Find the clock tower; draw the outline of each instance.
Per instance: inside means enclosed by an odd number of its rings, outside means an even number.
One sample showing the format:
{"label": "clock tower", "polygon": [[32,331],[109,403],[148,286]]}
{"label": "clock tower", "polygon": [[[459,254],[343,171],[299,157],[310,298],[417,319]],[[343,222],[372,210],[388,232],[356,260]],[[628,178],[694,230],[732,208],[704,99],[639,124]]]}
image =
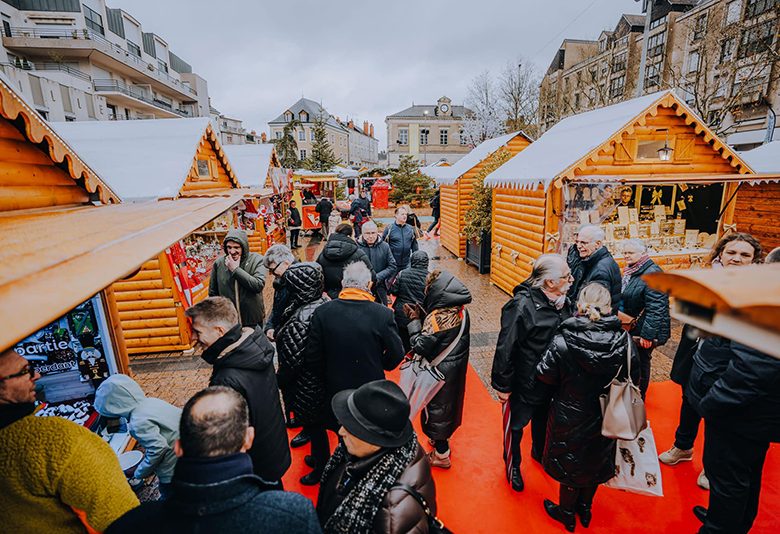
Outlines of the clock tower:
{"label": "clock tower", "polygon": [[451,100],[445,96],[442,96],[437,102],[435,113],[438,116],[452,116]]}

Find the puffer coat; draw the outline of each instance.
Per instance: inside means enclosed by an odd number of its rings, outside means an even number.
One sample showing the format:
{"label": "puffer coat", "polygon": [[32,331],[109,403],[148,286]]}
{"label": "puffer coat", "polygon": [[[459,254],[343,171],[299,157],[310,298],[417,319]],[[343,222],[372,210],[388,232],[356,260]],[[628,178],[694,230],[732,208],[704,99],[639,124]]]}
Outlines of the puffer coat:
{"label": "puffer coat", "polygon": [[357,261],[362,261],[372,272],[372,279],[375,274],[369,258],[358,246],[352,238],[335,232],[329,238],[323,250],[317,259],[322,268],[324,277],[324,290],[331,299],[336,299],[342,288],[341,284],[343,276],[343,271],[346,266]]}
{"label": "puffer coat", "polygon": [[625,378],[627,358],[627,345],[631,342],[632,364],[632,378],[639,379],[639,363],[636,350],[628,335],[622,330],[620,320],[615,316],[609,316],[595,322],[583,317],[573,317],[562,323],[547,352],[537,367],[538,379],[555,387],[549,413],[543,460],[544,469],[552,478],[563,484],[574,487],[585,487],[598,485],[612,478],[615,473],[616,441],[601,436],[602,416],[599,397],[619,371]]}
{"label": "puffer coat", "polygon": [[279,366],[277,373],[277,381],[284,394],[287,409],[292,411],[302,424],[310,424],[321,420],[326,400],[323,376],[305,365],[304,355],[309,339],[309,332],[311,316],[318,307],[326,301],[322,296],[323,278],[322,270],[319,264],[312,262],[292,264],[284,273],[283,280],[288,292],[288,306],[282,316],[283,323],[276,335]]}
{"label": "puffer coat", "polygon": [[398,273],[389,291],[392,294],[396,296],[393,306],[396,321],[406,350],[410,350],[408,336],[404,335],[407,331],[409,320],[403,312],[403,305],[417,303],[421,305],[425,298],[425,287],[428,274],[429,258],[425,251],[417,251],[412,254],[410,266]]}
{"label": "puffer coat", "polygon": [[473,300],[467,287],[450,273],[443,271],[432,283],[426,293],[423,306],[428,314],[423,323],[419,320],[411,321],[408,326],[413,351],[429,361],[436,359],[456,338],[461,329],[461,322],[465,321],[462,335],[456,346],[437,367],[445,378],[445,384],[422,412],[422,428],[425,435],[434,440],[448,440],[457,428],[461,425],[470,345],[470,322],[464,306]]}
{"label": "puffer coat", "polygon": [[664,345],[670,337],[670,315],[668,294],[649,288],[647,284],[641,277],[645,274],[662,272],[661,268],[651,260],[648,260],[636,273],[632,274],[622,294],[622,310],[627,314],[638,319],[635,328],[631,330],[631,335],[640,337],[651,341],[655,341],[657,345]]}

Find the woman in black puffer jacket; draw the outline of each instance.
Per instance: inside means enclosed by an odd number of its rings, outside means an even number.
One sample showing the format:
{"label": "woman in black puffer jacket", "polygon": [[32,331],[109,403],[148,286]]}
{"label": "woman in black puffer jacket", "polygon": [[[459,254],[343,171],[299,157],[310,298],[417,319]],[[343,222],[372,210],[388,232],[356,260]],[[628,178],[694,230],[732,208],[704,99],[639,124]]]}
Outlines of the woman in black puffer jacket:
{"label": "woman in black puffer jacket", "polygon": [[[455,341],[462,329],[461,337],[454,348],[437,367],[444,377],[444,386],[429,403],[421,415],[422,430],[433,443],[434,449],[429,455],[433,467],[451,468],[449,440],[456,429],[461,425],[464,401],[470,342],[470,322],[465,306],[472,301],[471,293],[456,277],[445,271],[434,271],[428,276],[423,307],[407,305],[406,311],[411,320],[408,327],[413,352],[432,362]],[[422,313],[427,313],[422,321]]]}
{"label": "woman in black puffer jacket", "polygon": [[412,253],[409,267],[399,272],[388,292],[396,297],[393,306],[396,322],[405,351],[408,352],[411,348],[407,327],[409,320],[402,309],[405,304],[422,304],[425,298],[425,288],[428,275],[429,258],[426,252],[418,250]]}
{"label": "woman in black puffer jacket", "polygon": [[301,484],[312,485],[317,483],[330,454],[328,440],[324,424],[324,413],[326,398],[323,378],[306,366],[304,355],[309,338],[310,319],[315,310],[327,300],[323,296],[323,273],[319,264],[312,262],[292,264],[285,272],[282,278],[288,293],[288,306],[282,315],[281,322],[283,326],[277,330],[276,336],[279,365],[277,380],[287,402],[296,419],[303,424],[303,431],[310,437],[313,462],[313,472],[301,478]]}
{"label": "woman in black puffer jacket", "polygon": [[638,361],[633,344],[616,316],[611,315],[611,299],[609,291],[600,284],[592,283],[582,289],[577,303],[578,315],[563,322],[537,369],[538,379],[556,387],[550,407],[543,461],[544,470],[560,484],[560,505],[545,499],[544,504],[548,514],[573,532],[575,524],[575,511],[580,516],[582,524],[587,527],[591,519],[591,505],[598,485],[611,479],[615,473],[616,441],[601,436],[601,429],[603,420],[599,397],[619,371],[625,376],[628,348],[630,343],[632,358],[632,379],[638,379]]}

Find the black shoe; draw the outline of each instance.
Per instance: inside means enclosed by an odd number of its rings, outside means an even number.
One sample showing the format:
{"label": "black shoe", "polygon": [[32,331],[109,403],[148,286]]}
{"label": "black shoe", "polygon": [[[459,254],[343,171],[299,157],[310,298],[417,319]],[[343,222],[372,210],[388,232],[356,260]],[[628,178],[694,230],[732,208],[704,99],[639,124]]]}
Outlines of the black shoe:
{"label": "black shoe", "polygon": [[318,470],[314,470],[308,474],[301,477],[299,482],[303,485],[308,486],[313,486],[319,484],[322,476],[322,472]]}
{"label": "black shoe", "polygon": [[315,468],[316,463],[314,457],[311,455],[306,455],[304,458],[304,464],[313,469]]}
{"label": "black shoe", "polygon": [[575,510],[580,519],[581,524],[585,528],[589,527],[592,519],[592,506],[589,504],[578,504]]}
{"label": "black shoe", "polygon": [[288,428],[301,428],[302,426],[296,419],[294,416],[289,416],[286,422],[287,429]]}
{"label": "black shoe", "polygon": [[574,512],[566,511],[552,501],[545,499],[544,502],[544,508],[548,515],[553,519],[563,524],[567,531],[574,532],[576,525],[576,518]]}
{"label": "black shoe", "polygon": [[510,480],[511,486],[514,491],[521,492],[524,490],[524,481],[521,474],[519,467],[513,467],[511,470]]}
{"label": "black shoe", "polygon": [[310,439],[309,435],[305,431],[301,431],[300,433],[293,438],[290,443],[290,447],[296,448],[301,447],[309,443]]}
{"label": "black shoe", "polygon": [[693,507],[693,514],[700,522],[705,523],[707,517],[708,509],[703,506],[698,505]]}

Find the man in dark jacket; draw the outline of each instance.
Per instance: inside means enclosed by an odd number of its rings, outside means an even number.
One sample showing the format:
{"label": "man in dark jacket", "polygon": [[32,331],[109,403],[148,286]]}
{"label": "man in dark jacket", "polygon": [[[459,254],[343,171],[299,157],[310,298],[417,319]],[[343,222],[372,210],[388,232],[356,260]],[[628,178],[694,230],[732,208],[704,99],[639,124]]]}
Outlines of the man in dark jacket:
{"label": "man in dark jacket", "polygon": [[336,299],[342,288],[341,284],[344,268],[348,265],[359,261],[365,264],[373,274],[373,268],[368,257],[352,238],[352,227],[345,222],[336,226],[336,231],[330,238],[317,259],[323,270],[324,278],[324,290],[331,299]]}
{"label": "man in dark jacket", "polygon": [[275,341],[275,330],[281,326],[281,317],[288,304],[288,292],[283,281],[283,276],[288,267],[297,261],[288,247],[282,244],[277,244],[269,247],[263,259],[263,265],[274,278],[273,285],[274,293],[272,309],[263,328],[270,341]]}
{"label": "man in dark jacket", "polygon": [[[344,269],[343,288],[336,299],[319,306],[311,317],[309,340],[305,357],[305,365],[309,368],[319,370],[319,374],[324,377],[326,392],[326,406],[330,406],[330,399],[339,391],[356,388],[370,381],[385,378],[385,370],[392,370],[398,366],[405,354],[391,310],[375,301],[370,291],[371,273],[363,263],[358,262],[349,265]],[[335,430],[336,424],[331,412],[326,417],[329,428]]]}
{"label": "man in dark jacket", "polygon": [[333,210],[333,204],[328,198],[323,196],[316,205],[315,210],[319,215],[320,222],[323,236],[329,236],[329,231],[328,220]]}
{"label": "man in dark jacket", "polygon": [[357,243],[360,248],[367,256],[376,274],[376,281],[374,287],[374,292],[377,296],[380,303],[386,305],[388,301],[387,297],[388,283],[397,272],[395,260],[390,249],[389,245],[380,238],[376,224],[372,220],[363,225],[362,234]]}
{"label": "man in dark jacket", "polygon": [[427,234],[434,230],[439,223],[440,213],[440,189],[437,189],[429,204],[432,209],[432,214],[433,220],[426,232]]}
{"label": "man in dark jacket", "polygon": [[360,237],[362,226],[368,220],[369,216],[370,205],[367,206],[367,199],[363,198],[358,198],[353,195],[351,195],[352,200],[349,212],[350,219],[353,223],[354,232],[355,238]]}
{"label": "man in dark jacket", "polygon": [[250,252],[247,234],[242,230],[233,229],[228,232],[224,240],[223,245],[225,256],[217,260],[213,265],[208,292],[210,297],[221,296],[230,300],[236,308],[240,308],[240,321],[242,325],[251,328],[263,325],[265,313],[262,293],[265,285],[266,271],[263,265],[263,257],[256,253]]}
{"label": "man in dark jacket", "polygon": [[252,474],[252,461],[247,452],[254,441],[255,429],[249,425],[247,404],[241,395],[229,388],[216,386],[197,392],[185,405],[180,424],[180,439],[176,441],[175,450],[179,457],[173,481],[174,497],[166,502],[148,502],[128,512],[106,530],[107,534],[150,532],[169,533],[229,533],[240,531],[315,534],[321,532],[314,510],[309,500],[296,493],[277,491],[266,491],[262,480]]}
{"label": "man in dark jacket", "polygon": [[695,507],[694,512],[704,523],[700,534],[730,533],[743,534],[749,532],[758,511],[763,467],[770,443],[780,443],[780,361],[750,347],[722,338],[705,340],[696,356],[688,389],[689,400],[706,421],[705,428],[704,466],[710,485],[709,508]]}
{"label": "man in dark jacket", "polygon": [[575,243],[582,265],[572,264],[568,265],[573,273],[579,273],[569,289],[568,295],[571,300],[576,300],[581,288],[585,287],[588,283],[595,282],[602,284],[609,290],[612,298],[613,313],[617,313],[621,302],[621,272],[619,267],[609,251],[604,245],[605,233],[600,227],[593,225],[585,225],[579,229]]}
{"label": "man in dark jacket", "polygon": [[536,260],[530,277],[514,289],[514,297],[502,307],[501,325],[492,368],[492,386],[498,393],[499,400],[504,404],[504,425],[510,429],[509,438],[504,444],[504,455],[507,477],[515,491],[523,491],[524,484],[520,469],[520,444],[525,426],[532,422],[532,458],[541,461],[545,439],[550,389],[536,379],[536,367],[544,355],[560,323],[572,315],[566,293],[572,280],[571,273],[564,258],[556,254],[544,254]]}
{"label": "man in dark jacket", "polygon": [[396,321],[405,351],[407,352],[412,348],[407,328],[410,319],[405,315],[403,307],[406,303],[411,305],[423,303],[425,296],[425,290],[428,274],[429,258],[426,252],[419,250],[413,253],[411,257],[410,266],[398,273],[389,291],[392,294],[396,296],[393,305]]}
{"label": "man in dark jacket", "polygon": [[192,319],[192,336],[197,349],[202,350],[201,357],[214,367],[209,385],[221,385],[235,389],[245,398],[249,407],[251,424],[255,428],[256,438],[249,452],[252,459],[255,474],[264,480],[269,489],[282,489],[281,479],[291,464],[290,453],[273,362],[275,350],[261,329],[242,328],[238,321],[237,313],[229,300],[219,297],[210,297],[191,307],[184,313]]}
{"label": "man in dark jacket", "polygon": [[387,226],[383,232],[382,237],[383,241],[387,242],[392,252],[396,262],[396,266],[399,271],[409,266],[411,254],[418,250],[418,244],[413,227],[407,224],[408,211],[402,207],[397,207],[395,211],[395,219],[393,223]]}
{"label": "man in dark jacket", "polygon": [[298,241],[299,236],[302,225],[302,218],[294,200],[290,200],[288,211],[288,223],[290,234],[290,248],[293,249],[300,248]]}

